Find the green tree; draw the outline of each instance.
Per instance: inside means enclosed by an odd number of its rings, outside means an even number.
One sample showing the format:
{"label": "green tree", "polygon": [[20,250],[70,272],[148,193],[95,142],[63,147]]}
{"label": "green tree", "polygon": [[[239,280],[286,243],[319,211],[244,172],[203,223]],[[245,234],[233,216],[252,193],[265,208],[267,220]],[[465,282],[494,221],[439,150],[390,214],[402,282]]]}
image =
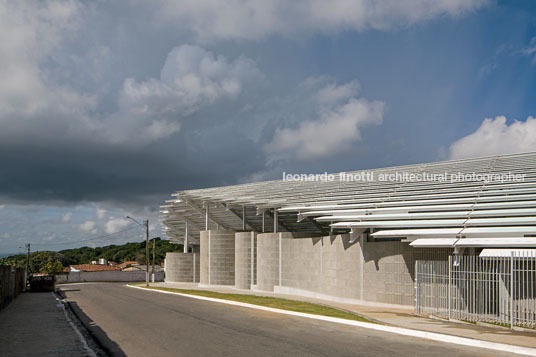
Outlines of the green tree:
{"label": "green tree", "polygon": [[49,274],[60,273],[63,271],[63,265],[60,261],[55,259],[51,259],[43,267],[41,272]]}

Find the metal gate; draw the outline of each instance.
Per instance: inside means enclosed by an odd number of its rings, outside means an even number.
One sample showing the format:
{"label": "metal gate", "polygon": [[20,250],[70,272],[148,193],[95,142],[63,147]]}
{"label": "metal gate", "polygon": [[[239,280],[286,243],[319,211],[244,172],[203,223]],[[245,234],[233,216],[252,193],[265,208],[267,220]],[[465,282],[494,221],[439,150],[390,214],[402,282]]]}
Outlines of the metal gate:
{"label": "metal gate", "polygon": [[423,315],[432,315],[444,318],[475,322],[479,321],[497,324],[510,327],[516,326],[536,328],[536,253],[522,252],[512,252],[510,257],[449,256],[448,261],[430,261],[420,260],[416,261],[415,287],[416,291],[416,313]]}

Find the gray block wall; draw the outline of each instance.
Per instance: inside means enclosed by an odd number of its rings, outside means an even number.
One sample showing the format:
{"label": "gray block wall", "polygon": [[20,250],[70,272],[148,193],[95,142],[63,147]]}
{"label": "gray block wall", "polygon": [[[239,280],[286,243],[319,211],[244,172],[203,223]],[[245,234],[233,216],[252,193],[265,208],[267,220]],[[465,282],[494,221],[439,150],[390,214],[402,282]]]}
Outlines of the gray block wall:
{"label": "gray block wall", "polygon": [[209,285],[235,285],[235,231],[229,230],[209,230],[207,231],[201,231],[200,238],[200,284]]}
{"label": "gray block wall", "polygon": [[[363,250],[359,239],[352,243],[348,234],[343,235],[319,237],[298,237],[289,233],[267,233],[258,235],[257,254],[257,290],[271,291],[280,286],[288,292],[313,294],[342,299],[362,300],[379,303],[406,305],[414,305],[414,268],[416,259],[427,259],[446,260],[452,251],[448,249],[433,249],[411,248],[408,243],[396,241],[382,242],[364,242]],[[278,249],[281,240],[281,251]]]}
{"label": "gray block wall", "polygon": [[256,285],[256,262],[257,240],[257,233],[253,232],[237,232],[235,235],[235,287],[241,289],[250,289],[251,285]]}
{"label": "gray block wall", "polygon": [[325,295],[348,299],[360,299],[360,288],[361,254],[359,243],[349,243],[349,235],[338,235],[333,237],[299,238],[282,238],[282,286],[319,293]]}
{"label": "gray block wall", "polygon": [[289,235],[289,233],[263,233],[257,235],[257,283],[256,287],[258,290],[269,291],[273,291],[275,285],[279,285],[279,241],[281,235]]}
{"label": "gray block wall", "polygon": [[195,253],[168,252],[166,255],[166,276],[165,278],[166,282],[199,282],[200,274],[200,253]]}
{"label": "gray block wall", "polygon": [[384,303],[404,305],[415,305],[415,291],[414,286],[415,272],[415,261],[424,259],[429,260],[448,260],[448,255],[452,253],[452,249],[442,248],[412,248],[407,242],[394,241],[389,242],[367,242],[363,251],[365,260],[364,267],[364,300]]}

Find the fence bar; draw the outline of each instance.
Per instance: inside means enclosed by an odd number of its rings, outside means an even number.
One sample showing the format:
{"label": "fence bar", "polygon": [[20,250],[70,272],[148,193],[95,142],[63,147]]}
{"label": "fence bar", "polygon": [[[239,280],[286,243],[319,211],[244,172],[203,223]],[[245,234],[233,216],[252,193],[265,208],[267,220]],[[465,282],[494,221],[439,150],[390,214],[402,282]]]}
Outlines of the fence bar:
{"label": "fence bar", "polygon": [[513,328],[514,314],[514,308],[513,310],[514,302],[514,295],[513,297],[514,291],[514,254],[512,251],[511,255],[511,259],[510,268],[511,266],[510,273],[511,271],[510,278],[510,327]]}
{"label": "fence bar", "polygon": [[490,256],[486,257],[472,256],[449,256],[447,260],[418,260],[415,264],[415,309],[417,313],[425,315],[430,314],[449,319],[456,319],[475,322],[482,321],[503,324],[511,327],[518,326],[536,328],[536,253],[532,251],[511,251],[509,256]]}

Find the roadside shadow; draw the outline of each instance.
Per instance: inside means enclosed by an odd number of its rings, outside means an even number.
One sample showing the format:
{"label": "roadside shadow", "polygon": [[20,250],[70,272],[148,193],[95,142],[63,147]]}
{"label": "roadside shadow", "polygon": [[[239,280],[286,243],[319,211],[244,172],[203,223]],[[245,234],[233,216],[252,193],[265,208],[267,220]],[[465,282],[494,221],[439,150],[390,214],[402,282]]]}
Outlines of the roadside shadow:
{"label": "roadside shadow", "polygon": [[105,352],[107,356],[112,356],[125,357],[127,356],[122,350],[117,343],[110,339],[104,331],[90,318],[86,315],[76,302],[69,301],[65,303],[71,311],[82,324],[86,331],[91,337],[94,343],[97,344],[100,349]]}

